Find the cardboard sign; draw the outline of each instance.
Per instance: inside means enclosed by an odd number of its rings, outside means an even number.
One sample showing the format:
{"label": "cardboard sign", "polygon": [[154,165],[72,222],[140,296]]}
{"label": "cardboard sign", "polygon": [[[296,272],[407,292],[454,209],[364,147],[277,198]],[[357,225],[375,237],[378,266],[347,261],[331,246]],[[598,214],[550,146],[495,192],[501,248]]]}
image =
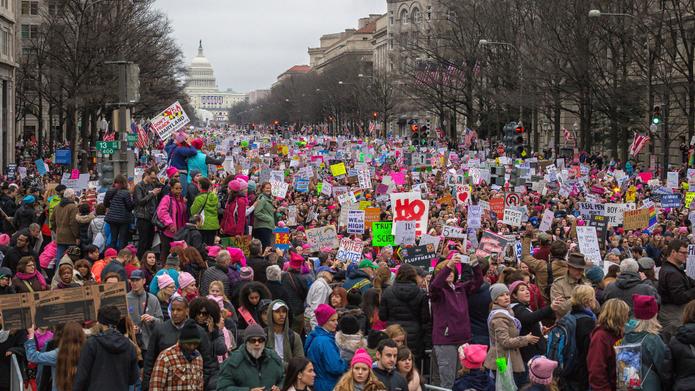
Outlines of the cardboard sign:
{"label": "cardboard sign", "polygon": [[289,236],[290,228],[276,228],[272,231],[275,237],[275,247],[282,250],[288,250],[290,247],[290,234]]}
{"label": "cardboard sign", "polygon": [[331,172],[334,177],[338,177],[347,174],[346,167],[344,163],[345,162],[341,162],[336,164],[332,164],[330,167]]}
{"label": "cardboard sign", "polygon": [[581,253],[585,255],[587,259],[591,260],[596,265],[601,265],[602,261],[599,244],[598,241],[596,228],[592,226],[577,226],[576,229],[578,242]]}
{"label": "cardboard sign", "polygon": [[400,255],[402,259],[403,263],[410,264],[414,266],[419,266],[425,268],[426,270],[430,267],[432,259],[437,258],[436,251],[436,247],[432,244],[423,245],[409,248],[402,248],[400,251]]}
{"label": "cardboard sign", "polygon": [[272,181],[271,182],[271,192],[272,196],[277,197],[283,199],[285,198],[288,190],[288,184],[284,182]]}
{"label": "cardboard sign", "polygon": [[233,247],[241,249],[246,257],[250,257],[250,244],[252,240],[252,235],[238,235],[240,236],[226,237],[221,238],[221,244],[225,247]]}
{"label": "cardboard sign", "polygon": [[343,238],[340,242],[340,246],[336,255],[336,259],[341,262],[354,263],[360,262],[362,259],[362,253],[364,245],[362,242],[358,242],[347,238]]}
{"label": "cardboard sign", "polygon": [[181,129],[190,121],[183,108],[178,101],[171,105],[151,120],[151,128],[156,132],[162,140],[166,141],[173,133],[178,131]]}
{"label": "cardboard sign", "polygon": [[631,230],[644,229],[649,227],[649,208],[642,208],[640,209],[632,210],[628,210],[624,212],[624,218],[623,227],[625,231]]}
{"label": "cardboard sign", "polygon": [[416,230],[417,224],[413,221],[398,221],[394,222],[395,228],[395,236],[394,243],[401,245],[414,245],[416,240]]}
{"label": "cardboard sign", "polygon": [[287,220],[287,225],[291,227],[297,226],[297,219],[298,209],[296,205],[290,205],[289,207],[288,205]]}
{"label": "cardboard sign", "polygon": [[350,234],[360,234],[360,235],[364,233],[365,223],[365,214],[364,210],[358,210],[350,210],[348,213],[348,217],[347,232]]}
{"label": "cardboard sign", "polygon": [[523,212],[517,210],[511,209],[504,209],[504,216],[502,220],[503,223],[510,225],[514,227],[520,227],[522,222]]}
{"label": "cardboard sign", "polygon": [[546,209],[543,214],[541,222],[539,226],[539,231],[542,232],[546,232],[551,230],[554,217],[554,213],[550,210]]}
{"label": "cardboard sign", "polygon": [[391,233],[392,231],[392,222],[372,222],[372,246],[375,247],[393,246],[395,238]]}
{"label": "cardboard sign", "polygon": [[482,227],[482,215],[483,209],[481,205],[469,205],[468,208],[467,224],[468,228],[472,228],[476,229]]}
{"label": "cardboard sign", "polygon": [[337,233],[335,225],[324,226],[324,227],[309,229],[305,232],[307,238],[307,242],[311,245],[310,251],[314,252],[318,251],[322,248],[327,247],[334,249],[339,247],[339,242],[337,238]]}
{"label": "cardboard sign", "polygon": [[366,228],[372,228],[372,223],[380,221],[381,209],[376,207],[368,207],[364,209],[365,215],[365,224]]}
{"label": "cardboard sign", "polygon": [[463,228],[454,226],[447,226],[449,225],[442,227],[442,235],[447,238],[458,239],[463,239],[467,237],[466,233]]}
{"label": "cardboard sign", "polygon": [[419,193],[410,192],[412,193],[395,193],[391,194],[391,205],[393,212],[394,231],[395,229],[395,223],[399,221],[411,221],[416,223],[416,236],[419,236],[423,233],[427,232],[429,212],[429,200],[421,200]]}

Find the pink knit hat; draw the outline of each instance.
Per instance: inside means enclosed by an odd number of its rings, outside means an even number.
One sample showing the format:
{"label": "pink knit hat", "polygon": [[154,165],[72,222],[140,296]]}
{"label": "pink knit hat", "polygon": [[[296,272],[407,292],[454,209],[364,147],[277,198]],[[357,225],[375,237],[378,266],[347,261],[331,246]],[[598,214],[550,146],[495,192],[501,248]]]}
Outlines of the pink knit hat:
{"label": "pink knit hat", "polygon": [[187,243],[185,241],[181,240],[182,241],[175,241],[171,242],[170,247],[171,248],[181,247],[185,249],[187,247]]}
{"label": "pink knit hat", "polygon": [[183,289],[196,282],[195,278],[189,273],[187,272],[180,272],[178,278],[179,286],[182,290]]}
{"label": "pink knit hat", "polygon": [[330,306],[322,303],[314,310],[316,317],[317,322],[319,326],[323,326],[335,313],[336,315],[336,310]]}
{"label": "pink knit hat", "polygon": [[237,263],[244,267],[246,266],[246,259],[244,254],[242,250],[238,248],[228,247],[227,249],[230,254],[231,260],[231,264],[235,264]]}
{"label": "pink knit hat", "polygon": [[510,294],[513,294],[518,287],[523,284],[524,286],[525,284],[528,288],[528,284],[524,281],[522,280],[519,280],[515,281],[509,285],[509,290]]}
{"label": "pink knit hat", "polygon": [[178,174],[178,169],[174,167],[170,167],[166,169],[166,174],[169,179],[170,177],[170,179]]}
{"label": "pink knit hat", "polygon": [[176,284],[175,283],[173,279],[173,278],[168,275],[170,274],[165,273],[163,274],[162,274],[157,277],[157,281],[159,289],[162,289],[168,286]]}
{"label": "pink knit hat", "polygon": [[304,257],[297,253],[291,253],[290,256],[289,266],[296,269],[301,267],[304,262]]}
{"label": "pink knit hat", "polygon": [[10,236],[7,234],[1,234],[0,237],[0,246],[5,246],[9,245],[10,241]]}
{"label": "pink knit hat", "polygon": [[542,355],[533,357],[528,363],[529,373],[529,378],[533,384],[549,385],[552,382],[554,369],[558,366],[557,362],[549,359]]}
{"label": "pink knit hat", "polygon": [[241,191],[242,187],[241,182],[237,180],[233,180],[231,181],[230,181],[228,186],[230,191],[238,192]]}
{"label": "pink knit hat", "polygon": [[373,367],[372,366],[372,361],[371,357],[367,351],[363,348],[360,348],[355,352],[350,365],[352,369],[355,365],[355,364],[360,363],[366,364],[365,365],[369,368]]}
{"label": "pink knit hat", "polygon": [[219,246],[211,246],[207,247],[207,253],[208,257],[213,258],[217,257],[217,256],[221,250],[221,247]]}
{"label": "pink knit hat", "polygon": [[462,366],[469,369],[477,369],[481,368],[485,360],[487,353],[488,348],[486,345],[474,344],[465,344],[458,347],[458,352],[459,360]]}

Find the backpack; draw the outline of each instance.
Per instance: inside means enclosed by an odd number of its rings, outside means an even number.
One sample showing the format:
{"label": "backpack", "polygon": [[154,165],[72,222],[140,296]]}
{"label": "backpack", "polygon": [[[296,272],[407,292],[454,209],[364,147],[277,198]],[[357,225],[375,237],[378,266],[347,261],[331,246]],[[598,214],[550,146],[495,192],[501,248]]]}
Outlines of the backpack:
{"label": "backpack", "polygon": [[361,294],[361,289],[372,282],[368,278],[364,278],[351,286],[347,291],[348,294],[352,293],[353,294]]}
{"label": "backpack", "polygon": [[574,371],[575,361],[577,353],[576,336],[576,323],[578,318],[589,318],[588,314],[573,314],[569,313],[563,316],[549,332],[547,342],[546,357],[559,363],[555,371],[555,376],[566,376]]}
{"label": "backpack", "polygon": [[225,207],[220,224],[220,228],[223,234],[228,235],[232,235],[235,227],[238,216],[238,203],[234,200],[228,200]]}
{"label": "backpack", "polygon": [[[102,221],[101,227],[99,231],[94,235],[93,242],[92,244],[98,248],[100,253],[103,253],[105,249],[106,245],[106,236],[104,232],[105,227],[106,223]],[[96,228],[96,221],[94,225]]]}

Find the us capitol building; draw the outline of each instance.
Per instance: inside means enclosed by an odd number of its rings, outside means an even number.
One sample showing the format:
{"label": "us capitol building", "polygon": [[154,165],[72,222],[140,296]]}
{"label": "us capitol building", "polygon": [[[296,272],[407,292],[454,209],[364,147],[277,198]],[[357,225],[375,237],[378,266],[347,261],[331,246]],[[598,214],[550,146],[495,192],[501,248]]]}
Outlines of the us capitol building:
{"label": "us capitol building", "polygon": [[190,98],[190,103],[196,110],[197,117],[207,124],[215,123],[219,124],[228,122],[228,110],[235,105],[247,100],[247,95],[242,93],[237,93],[230,89],[226,91],[219,91],[217,86],[213,68],[208,59],[204,56],[202,42],[200,41],[197,55],[192,61],[188,69],[185,91]]}

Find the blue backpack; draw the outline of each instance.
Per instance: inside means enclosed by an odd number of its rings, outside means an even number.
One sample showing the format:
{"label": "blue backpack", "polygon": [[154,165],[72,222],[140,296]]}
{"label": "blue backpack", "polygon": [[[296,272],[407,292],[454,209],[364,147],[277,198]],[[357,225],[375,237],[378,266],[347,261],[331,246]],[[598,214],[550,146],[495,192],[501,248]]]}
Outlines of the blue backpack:
{"label": "blue backpack", "polygon": [[576,338],[576,325],[577,319],[585,317],[589,318],[588,314],[574,314],[568,313],[559,320],[553,328],[549,331],[547,344],[546,357],[557,362],[558,366],[555,372],[555,376],[566,376],[574,371],[575,361],[577,353]]}

